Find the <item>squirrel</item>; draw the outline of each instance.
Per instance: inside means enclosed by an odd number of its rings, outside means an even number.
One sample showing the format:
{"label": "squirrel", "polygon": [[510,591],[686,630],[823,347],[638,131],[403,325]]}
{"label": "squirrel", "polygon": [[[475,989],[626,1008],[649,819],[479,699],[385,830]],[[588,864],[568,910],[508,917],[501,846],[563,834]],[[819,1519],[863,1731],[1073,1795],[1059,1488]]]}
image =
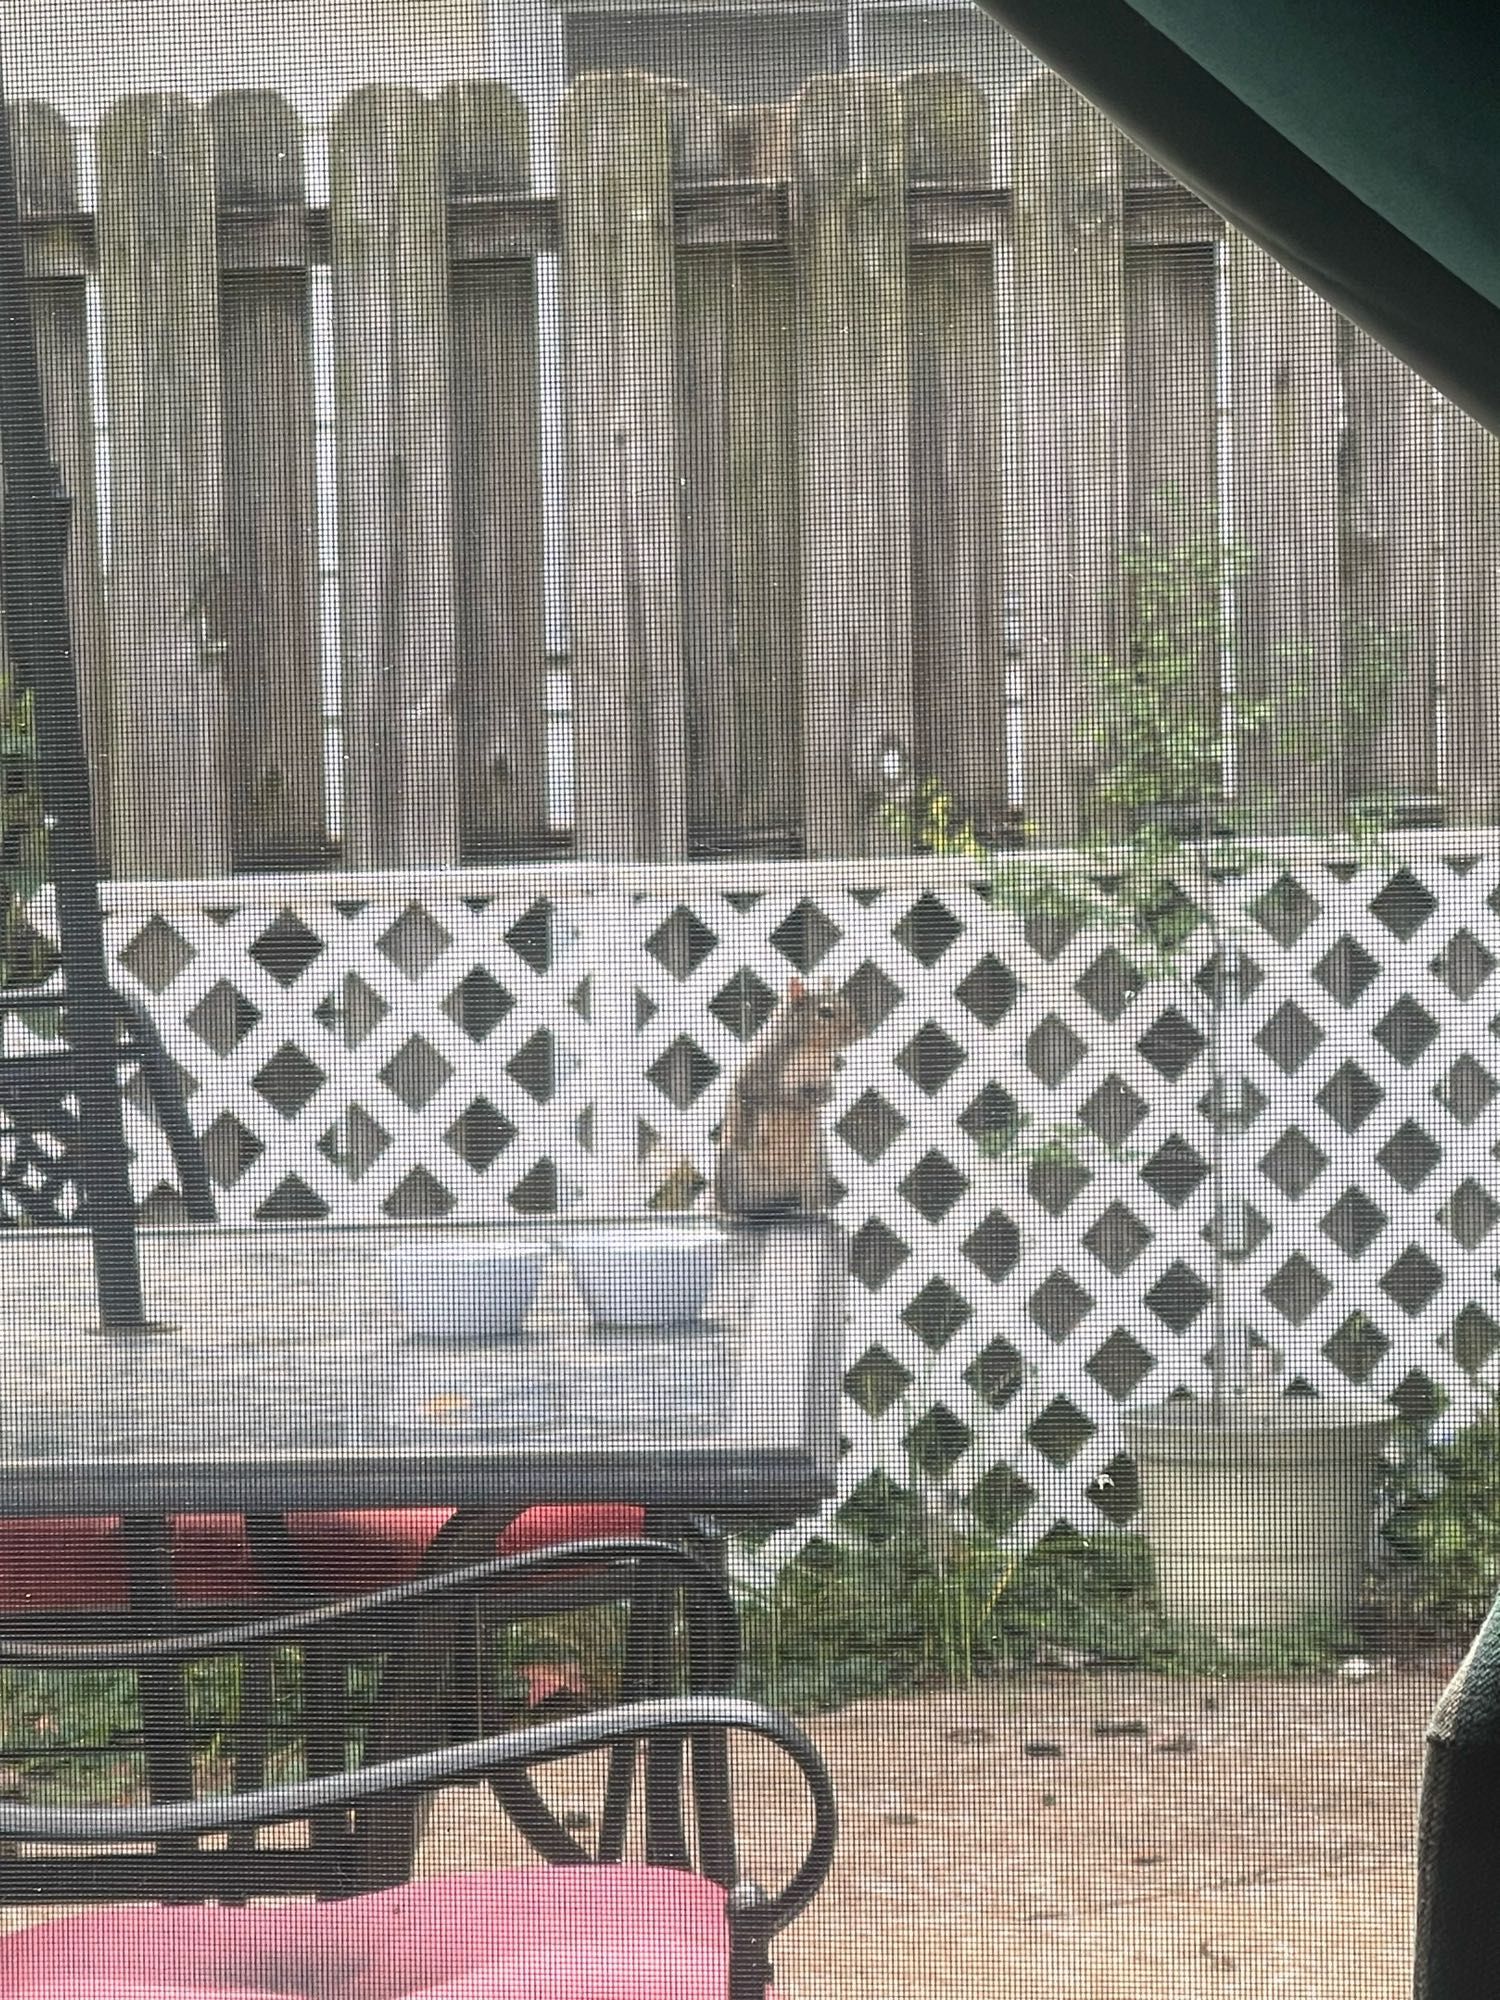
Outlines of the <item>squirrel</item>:
{"label": "squirrel", "polygon": [[761,1035],[735,1079],[720,1134],[715,1193],[719,1209],[727,1215],[767,1218],[813,1212],[826,1206],[830,1194],[819,1112],[831,1097],[833,1072],[841,1065],[840,1051],[866,1032],[847,999],[826,988],[815,992],[795,978],[789,985],[786,1000]]}

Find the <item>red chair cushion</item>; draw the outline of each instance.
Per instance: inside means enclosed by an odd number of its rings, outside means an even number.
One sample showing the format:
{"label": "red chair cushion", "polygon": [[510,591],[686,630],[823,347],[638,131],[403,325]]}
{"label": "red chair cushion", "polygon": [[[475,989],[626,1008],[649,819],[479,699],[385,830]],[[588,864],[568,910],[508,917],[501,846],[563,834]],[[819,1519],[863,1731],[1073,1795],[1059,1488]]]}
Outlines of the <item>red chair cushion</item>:
{"label": "red chair cushion", "polygon": [[[118,1518],[99,1516],[0,1520],[0,1617],[7,1613],[124,1608],[128,1601],[127,1574]],[[450,1517],[450,1509],[394,1509],[294,1514],[288,1527],[313,1583],[335,1597],[383,1588],[415,1576],[434,1537]],[[174,1577],[179,1598],[186,1604],[236,1605],[254,1603],[264,1592],[241,1517],[230,1513],[174,1516],[172,1527]],[[499,1554],[524,1553],[571,1540],[632,1537],[642,1533],[645,1511],[636,1505],[610,1504],[536,1506],[517,1517],[499,1538]]]}
{"label": "red chair cushion", "polygon": [[697,1876],[672,1870],[622,1866],[523,1869],[431,1880],[335,1903],[237,1909],[133,1907],[59,1919],[0,1938],[0,1990],[8,2000],[314,2000],[577,2000],[726,2000],[727,1960],[722,1890]]}

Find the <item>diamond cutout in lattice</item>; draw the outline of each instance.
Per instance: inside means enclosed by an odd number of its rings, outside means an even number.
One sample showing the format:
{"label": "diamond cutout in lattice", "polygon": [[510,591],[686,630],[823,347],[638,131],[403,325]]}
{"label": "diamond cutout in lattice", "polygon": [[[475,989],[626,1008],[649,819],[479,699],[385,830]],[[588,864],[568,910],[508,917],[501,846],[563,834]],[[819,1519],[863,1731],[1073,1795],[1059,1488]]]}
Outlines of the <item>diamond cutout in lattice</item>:
{"label": "diamond cutout in lattice", "polygon": [[1450,1341],[1451,1352],[1458,1365],[1471,1375],[1484,1366],[1500,1345],[1500,1323],[1471,1301],[1456,1316]]}
{"label": "diamond cutout in lattice", "polygon": [[844,1377],[845,1390],[868,1416],[879,1417],[900,1400],[914,1379],[910,1371],[878,1343],[869,1347]]}
{"label": "diamond cutout in lattice", "polygon": [[847,1145],[868,1163],[874,1163],[907,1129],[908,1120],[877,1091],[870,1089],[865,1092],[836,1123],[835,1129]]}
{"label": "diamond cutout in lattice", "polygon": [[318,1142],[318,1151],[356,1182],[391,1144],[390,1134],[358,1104],[351,1104],[344,1114],[321,1135]]}
{"label": "diamond cutout in lattice", "polygon": [[1078,933],[1079,927],[1071,918],[1055,912],[1044,911],[1033,914],[1025,921],[1023,933],[1032,950],[1041,958],[1050,963],[1058,957]]}
{"label": "diamond cutout in lattice", "polygon": [[1058,1217],[1091,1182],[1094,1175],[1076,1159],[1060,1154],[1031,1162],[1027,1169],[1026,1182],[1028,1193],[1049,1213]]}
{"label": "diamond cutout in lattice", "polygon": [[1317,1093],[1317,1103],[1347,1134],[1356,1131],[1382,1101],[1385,1091],[1352,1060],[1346,1060]]}
{"label": "diamond cutout in lattice", "polygon": [[423,1109],[453,1075],[453,1065],[422,1036],[412,1035],[379,1072],[380,1079],[408,1109],[415,1112]]}
{"label": "diamond cutout in lattice", "polygon": [[300,1113],[325,1081],[325,1073],[294,1043],[284,1042],[269,1061],[252,1078],[253,1087],[282,1117],[290,1119]]}
{"label": "diamond cutout in lattice", "polygon": [[1123,1400],[1133,1392],[1155,1364],[1150,1352],[1123,1327],[1117,1327],[1095,1351],[1086,1365],[1086,1372],[1116,1400]]}
{"label": "diamond cutout in lattice", "polygon": [[347,1048],[358,1047],[387,1015],[390,1009],[382,996],[355,973],[346,974],[338,989],[324,997],[313,1010],[315,1019]]}
{"label": "diamond cutout in lattice", "polygon": [[1027,1067],[1038,1080],[1050,1088],[1062,1082],[1087,1052],[1085,1044],[1061,1018],[1050,1013],[1032,1030],[1025,1044],[1024,1057]]}
{"label": "diamond cutout in lattice", "polygon": [[486,1098],[478,1095],[445,1131],[444,1140],[454,1153],[477,1172],[484,1173],[517,1135],[517,1128]]}
{"label": "diamond cutout in lattice", "polygon": [[1260,1160],[1259,1167],[1262,1174],[1285,1195],[1295,1199],[1307,1191],[1328,1163],[1328,1155],[1295,1126],[1288,1128]]}
{"label": "diamond cutout in lattice", "polygon": [[868,1290],[877,1291],[911,1254],[907,1245],[877,1218],[872,1218],[851,1237],[849,1244],[849,1270]]}
{"label": "diamond cutout in lattice", "polygon": [[1152,1241],[1153,1232],[1119,1201],[1110,1204],[1084,1233],[1082,1240],[1096,1258],[1117,1276],[1127,1269]]}
{"label": "diamond cutout in lattice", "polygon": [[1168,1206],[1179,1207],[1189,1199],[1208,1177],[1210,1169],[1199,1153],[1179,1135],[1173,1134],[1158,1149],[1141,1170],[1141,1177]]}
{"label": "diamond cutout in lattice", "polygon": [[382,1202],[383,1211],[394,1220],[409,1221],[434,1220],[449,1214],[455,1205],[456,1197],[424,1167],[418,1166],[411,1169]]}
{"label": "diamond cutout in lattice", "polygon": [[1430,969],[1457,999],[1467,1003],[1495,969],[1497,961],[1485,945],[1466,928],[1458,931],[1449,940],[1442,953],[1430,962]]}
{"label": "diamond cutout in lattice", "polygon": [[658,1004],[650,994],[638,988],[633,992],[633,1020],[635,1031],[640,1032],[655,1018],[660,1011]]}
{"label": "diamond cutout in lattice", "polygon": [[993,1151],[1001,1144],[1015,1137],[1019,1129],[1019,1120],[1015,1101],[998,1083],[990,1082],[970,1103],[956,1121],[959,1127],[982,1148]]}
{"label": "diamond cutout in lattice", "polygon": [[1264,975],[1258,963],[1242,949],[1234,955],[1232,963],[1225,952],[1212,951],[1193,977],[1193,983],[1210,1003],[1247,999],[1263,981]]}
{"label": "diamond cutout in lattice", "polygon": [[719,1065],[687,1035],[678,1037],[647,1069],[646,1074],[655,1087],[679,1110],[686,1108],[697,1100],[719,1075]]}
{"label": "diamond cutout in lattice", "polygon": [[1222,1205],[1219,1212],[1212,1216],[1200,1233],[1202,1240],[1230,1262],[1238,1263],[1254,1253],[1270,1232],[1271,1224],[1261,1212],[1247,1201],[1228,1199]]}
{"label": "diamond cutout in lattice", "polygon": [[559,1206],[558,1177],[555,1163],[549,1158],[537,1162],[510,1190],[507,1197],[508,1204],[518,1214],[531,1216],[556,1214]]}
{"label": "diamond cutout in lattice", "polygon": [[200,1142],[205,1168],[217,1184],[223,1187],[233,1186],[264,1151],[262,1141],[231,1113],[226,1111],[220,1114],[202,1134]]}
{"label": "diamond cutout in lattice", "polygon": [[506,943],[519,959],[538,975],[545,974],[550,968],[553,958],[553,908],[546,899],[537,899],[504,934]]}
{"label": "diamond cutout in lattice", "polygon": [[919,1422],[905,1434],[904,1444],[912,1459],[931,1477],[940,1477],[951,1469],[974,1441],[970,1428],[939,1401],[933,1404]]}
{"label": "diamond cutout in lattice", "polygon": [[1145,1115],[1147,1108],[1145,1101],[1117,1075],[1110,1075],[1090,1096],[1079,1109],[1079,1117],[1104,1145],[1116,1148],[1124,1143]]}
{"label": "diamond cutout in lattice", "polygon": [[895,1058],[896,1063],[917,1087],[930,1096],[940,1091],[966,1059],[966,1052],[937,1024],[928,1021]]}
{"label": "diamond cutout in lattice", "polygon": [[227,981],[220,979],[185,1016],[187,1023],[204,1043],[218,1056],[225,1056],[244,1039],[261,1018],[260,1010]]}
{"label": "diamond cutout in lattice", "polygon": [[1025,1382],[1028,1372],[1027,1364],[1013,1345],[1001,1336],[986,1345],[965,1370],[963,1379],[988,1406],[997,1410],[1005,1408]]}
{"label": "diamond cutout in lattice", "polygon": [[155,993],[161,994],[194,959],[194,950],[171,925],[158,915],[153,916],[118,955],[121,961],[139,982]]}
{"label": "diamond cutout in lattice", "polygon": [[843,986],[843,995],[850,1003],[860,1023],[868,1033],[879,1027],[900,1004],[903,998],[902,989],[872,962],[866,960]]}
{"label": "diamond cutout in lattice", "polygon": [[1143,971],[1113,946],[1108,946],[1090,965],[1075,983],[1075,989],[1096,1013],[1111,1023],[1119,1019],[1147,983]]}
{"label": "diamond cutout in lattice", "polygon": [[965,925],[930,892],[920,897],[893,930],[892,935],[922,966],[931,968],[963,932]]}
{"label": "diamond cutout in lattice", "polygon": [[1141,1500],[1138,1471],[1134,1462],[1126,1452],[1115,1456],[1086,1490],[1086,1496],[1096,1509],[1116,1528],[1123,1528],[1139,1511]]}
{"label": "diamond cutout in lattice", "polygon": [[936,1224],[945,1216],[968,1189],[970,1182],[943,1154],[932,1149],[899,1183],[900,1194],[930,1223]]}
{"label": "diamond cutout in lattice", "polygon": [[714,933],[686,905],[680,904],[646,941],[645,948],[667,972],[680,981],[689,977],[714,949],[718,941]]}
{"label": "diamond cutout in lattice", "polygon": [[1412,937],[1438,907],[1438,899],[1407,869],[1403,868],[1391,877],[1369,905],[1370,910],[1393,935],[1404,942]]}
{"label": "diamond cutout in lattice", "polygon": [[1396,1062],[1408,1067],[1419,1058],[1437,1037],[1438,1027],[1430,1014],[1409,996],[1403,996],[1387,1013],[1373,1030],[1374,1036]]}
{"label": "diamond cutout in lattice", "polygon": [[532,1035],[506,1064],[506,1070],[516,1084],[537,1103],[545,1104],[555,1095],[557,1070],[554,1040],[550,1030],[543,1028]]}
{"label": "diamond cutout in lattice", "polygon": [[935,1276],[915,1294],[902,1311],[901,1319],[930,1349],[939,1350],[972,1316],[973,1309],[965,1298],[943,1279]]}
{"label": "diamond cutout in lattice", "polygon": [[1500,1218],[1500,1207],[1483,1187],[1471,1179],[1467,1179],[1456,1188],[1448,1201],[1438,1209],[1438,1219],[1467,1251],[1476,1249]]}
{"label": "diamond cutout in lattice", "polygon": [[285,988],[290,988],[325,949],[323,940],[291,910],[283,909],[279,916],[253,941],[248,953],[270,977]]}
{"label": "diamond cutout in lattice", "polygon": [[255,1219],[269,1221],[312,1221],[325,1219],[329,1213],[328,1204],[297,1175],[291,1173],[281,1181],[266,1200],[255,1209]]}
{"label": "diamond cutout in lattice", "polygon": [[1389,1218],[1359,1187],[1349,1186],[1320,1221],[1320,1227],[1329,1238],[1351,1257],[1360,1256],[1385,1226]]}
{"label": "diamond cutout in lattice", "polygon": [[974,1230],[961,1246],[962,1254],[993,1282],[997,1283],[1014,1268],[1020,1257],[1020,1236],[1015,1224],[996,1209]]}
{"label": "diamond cutout in lattice", "polygon": [[809,973],[841,939],[842,931],[814,904],[805,897],[770,934],[770,942],[799,972]]}
{"label": "diamond cutout in lattice", "polygon": [[1381,1289],[1411,1317],[1425,1309],[1441,1288],[1444,1279],[1440,1268],[1418,1245],[1409,1245],[1379,1280]]}
{"label": "diamond cutout in lattice", "polygon": [[1425,1423],[1440,1414],[1447,1405],[1446,1395],[1427,1373],[1419,1367],[1413,1367],[1387,1398],[1405,1420],[1412,1423]]}
{"label": "diamond cutout in lattice", "polygon": [[1031,1320],[1056,1343],[1065,1340],[1084,1319],[1093,1303],[1092,1296],[1065,1271],[1058,1267],[1031,1295],[1026,1304]]}
{"label": "diamond cutout in lattice", "polygon": [[1319,913],[1319,905],[1298,881],[1284,872],[1270,887],[1248,904],[1250,914],[1264,931],[1283,947],[1290,947],[1300,939]]}
{"label": "diamond cutout in lattice", "polygon": [[1405,1121],[1377,1152],[1376,1157],[1387,1173],[1409,1193],[1428,1176],[1441,1158],[1441,1149],[1423,1129],[1410,1121]]}
{"label": "diamond cutout in lattice", "polygon": [[1355,1004],[1379,973],[1378,964],[1358,942],[1346,933],[1339,938],[1313,969],[1313,975],[1335,1001],[1346,1007]]}
{"label": "diamond cutout in lattice", "polygon": [[1035,1489],[1010,1467],[1002,1462],[991,1467],[968,1492],[967,1499],[969,1509],[980,1526],[997,1536],[1005,1536],[1016,1528],[1035,1499]]}
{"label": "diamond cutout in lattice", "polygon": [[1024,1434],[1035,1449],[1052,1464],[1060,1468],[1069,1464],[1083,1446],[1095,1433],[1095,1424],[1065,1396],[1058,1396],[1051,1401],[1026,1430]]}
{"label": "diamond cutout in lattice", "polygon": [[1263,1288],[1263,1294],[1282,1316],[1294,1325],[1299,1325],[1315,1311],[1332,1290],[1331,1282],[1298,1251],[1287,1259]]}
{"label": "diamond cutout in lattice", "polygon": [[392,965],[414,980],[419,979],[452,942],[451,936],[444,926],[420,904],[412,901],[377,940],[377,947]]}
{"label": "diamond cutout in lattice", "polygon": [[444,1014],[475,1043],[483,1042],[514,1006],[514,997],[482,966],[476,964],[459,984],[450,991],[442,1003]]}
{"label": "diamond cutout in lattice", "polygon": [[1451,1115],[1467,1126],[1488,1110],[1500,1087],[1491,1073],[1467,1052],[1454,1063],[1434,1093]]}
{"label": "diamond cutout in lattice", "polygon": [[1358,1387],[1366,1383],[1388,1351],[1391,1344],[1375,1323],[1362,1313],[1355,1312],[1324,1345],[1322,1352],[1347,1380]]}
{"label": "diamond cutout in lattice", "polygon": [[992,955],[988,954],[980,959],[955,989],[956,996],[969,1012],[986,1027],[992,1028],[1013,1006],[1019,994],[1019,983],[1011,970]]}
{"label": "diamond cutout in lattice", "polygon": [[1145,1303],[1174,1333],[1181,1333],[1200,1315],[1212,1297],[1212,1290],[1194,1272],[1179,1260],[1174,1262],[1156,1283],[1145,1294]]}
{"label": "diamond cutout in lattice", "polygon": [[1179,1079],[1206,1046],[1206,1039],[1199,1029],[1175,1008],[1168,1008],[1152,1025],[1136,1044],[1140,1053],[1156,1071],[1171,1082]]}
{"label": "diamond cutout in lattice", "polygon": [[1254,1037],[1256,1044],[1286,1075],[1295,1074],[1324,1039],[1323,1031],[1295,1002],[1288,1000],[1275,1010]]}
{"label": "diamond cutout in lattice", "polygon": [[1227,1132],[1240,1132],[1248,1130],[1266,1107],[1268,1098],[1250,1078],[1220,1077],[1198,1100],[1197,1108],[1211,1127]]}
{"label": "diamond cutout in lattice", "polygon": [[708,1002],[708,1009],[730,1033],[743,1042],[751,1039],[769,1019],[777,1004],[775,994],[750,968],[744,967]]}

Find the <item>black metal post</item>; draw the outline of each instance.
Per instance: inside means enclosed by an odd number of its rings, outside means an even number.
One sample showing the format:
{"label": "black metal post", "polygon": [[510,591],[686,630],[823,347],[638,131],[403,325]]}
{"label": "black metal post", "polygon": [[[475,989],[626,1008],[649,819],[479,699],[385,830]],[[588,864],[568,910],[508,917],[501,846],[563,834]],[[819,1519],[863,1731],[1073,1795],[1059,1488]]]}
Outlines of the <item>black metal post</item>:
{"label": "black metal post", "polygon": [[134,1211],[123,1125],[115,1001],[108,978],[91,811],[90,781],[73,658],[66,583],[70,504],[49,447],[24,259],[18,188],[4,80],[0,74],[0,459],[4,487],[3,576],[5,628],[14,671],[32,694],[38,745],[38,762],[62,957],[64,1019],[73,1057],[80,1114],[84,1200],[92,1240],[99,1309],[106,1326],[137,1329],[143,1322]]}

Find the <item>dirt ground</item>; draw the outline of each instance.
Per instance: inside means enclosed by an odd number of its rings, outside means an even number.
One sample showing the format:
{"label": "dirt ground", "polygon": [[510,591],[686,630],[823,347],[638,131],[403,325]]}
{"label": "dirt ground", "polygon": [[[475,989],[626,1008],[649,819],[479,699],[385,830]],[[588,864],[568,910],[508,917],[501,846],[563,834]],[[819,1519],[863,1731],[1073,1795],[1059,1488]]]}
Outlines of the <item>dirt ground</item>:
{"label": "dirt ground", "polygon": [[[1079,1672],[1044,1673],[961,1692],[862,1703],[809,1725],[835,1775],[843,1820],[836,1872],[820,1900],[781,1941],[775,1958],[783,2000],[1273,2000],[1404,2000],[1409,1993],[1414,1831],[1425,1721],[1456,1658],[1413,1669],[1379,1666],[1366,1677],[1205,1683]],[[450,1795],[430,1828],[425,1865],[435,1873],[494,1853],[489,1804],[471,1793]],[[753,1796],[741,1816],[755,1824]]]}
{"label": "dirt ground", "polygon": [[[835,1875],[814,1908],[781,1940],[775,1956],[782,2000],[1330,2000],[1404,2000],[1409,1993],[1414,1831],[1425,1721],[1456,1658],[1290,1681],[1178,1681],[1125,1674],[1057,1671],[915,1698],[866,1701],[808,1725],[834,1773],[843,1821]],[[422,1873],[437,1874],[511,1861],[515,1851],[488,1793],[464,1789],[437,1801],[422,1851]],[[751,1870],[769,1881],[798,1830],[775,1777],[752,1758],[739,1802],[742,1825],[783,1829]],[[557,1802],[587,1813],[590,1787],[574,1767]],[[0,1911],[0,1929],[39,1914]]]}

